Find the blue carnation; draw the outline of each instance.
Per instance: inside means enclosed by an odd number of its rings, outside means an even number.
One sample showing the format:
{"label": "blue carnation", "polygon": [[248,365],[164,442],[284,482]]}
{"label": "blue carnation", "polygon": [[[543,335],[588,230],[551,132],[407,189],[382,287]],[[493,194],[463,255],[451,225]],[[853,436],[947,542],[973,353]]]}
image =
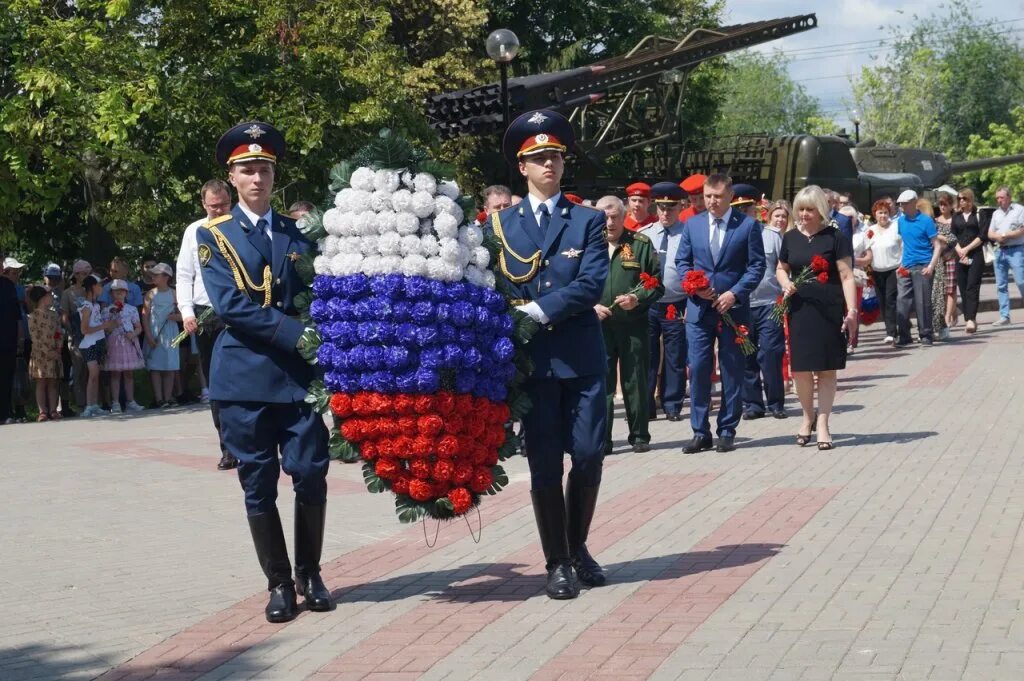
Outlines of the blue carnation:
{"label": "blue carnation", "polygon": [[477,344],[477,334],[470,329],[459,329],[457,333],[457,340],[459,344],[465,347],[468,346],[473,346]]}
{"label": "blue carnation", "polygon": [[477,384],[477,374],[472,371],[468,371],[464,370],[457,373],[455,377],[455,391],[459,393],[468,393],[473,391]]}
{"label": "blue carnation", "polygon": [[335,368],[335,348],[331,345],[327,343],[323,343],[317,350],[317,362],[327,369]]}
{"label": "blue carnation", "polygon": [[378,276],[371,279],[370,286],[371,290],[375,295],[388,298],[394,298],[404,289],[404,277],[400,274],[389,274],[382,277]]}
{"label": "blue carnation", "polygon": [[443,346],[443,363],[446,368],[455,368],[462,365],[463,349],[454,343],[448,343]]}
{"label": "blue carnation", "polygon": [[370,291],[370,278],[361,272],[353,275],[341,278],[340,294],[352,300],[356,300],[367,295]]}
{"label": "blue carnation", "polygon": [[440,340],[440,336],[438,326],[430,325],[425,325],[417,327],[416,336],[419,347],[424,348],[430,347]]}
{"label": "blue carnation", "polygon": [[417,387],[417,374],[416,370],[410,370],[408,371],[404,371],[395,375],[395,381],[398,391],[404,393],[411,393],[416,391]]}
{"label": "blue carnation", "polygon": [[511,314],[506,314],[499,317],[500,321],[498,330],[501,335],[510,336],[514,330],[515,324]]}
{"label": "blue carnation", "polygon": [[412,323],[404,322],[396,325],[394,336],[396,341],[407,347],[415,347],[420,344],[417,333],[420,327]]}
{"label": "blue carnation", "polygon": [[508,308],[508,303],[504,297],[496,291],[491,289],[484,289],[482,292],[483,305],[490,311],[494,313],[499,313],[506,312]]}
{"label": "blue carnation", "polygon": [[463,327],[470,326],[473,322],[475,318],[475,309],[473,305],[464,301],[460,301],[452,304],[451,309],[451,317],[453,322],[456,326]]}
{"label": "blue carnation", "polygon": [[466,285],[461,282],[450,282],[446,288],[445,295],[445,300],[452,302],[457,302],[464,299],[466,295]]}
{"label": "blue carnation", "polygon": [[383,348],[383,366],[393,371],[406,368],[409,364],[412,353],[406,348],[397,344],[396,346],[387,346]]}
{"label": "blue carnation", "polygon": [[440,376],[438,372],[427,369],[420,369],[416,371],[416,378],[417,392],[428,394],[432,394],[438,392],[440,388]]}
{"label": "blue carnation", "polygon": [[392,304],[392,317],[394,322],[407,322],[412,320],[412,303],[404,301],[397,301]]}
{"label": "blue carnation", "polygon": [[377,321],[366,321],[358,323],[358,337],[361,342],[366,343],[381,343],[390,340],[388,330],[388,326],[386,323]]}
{"label": "blue carnation", "polygon": [[343,347],[349,346],[353,344],[358,340],[357,335],[357,327],[355,323],[348,321],[336,321],[330,324],[330,333],[336,345]]}
{"label": "blue carnation", "polygon": [[420,324],[425,324],[433,322],[435,317],[435,306],[429,302],[423,301],[413,303],[411,314],[412,320]]}
{"label": "blue carnation", "polygon": [[386,368],[384,364],[384,357],[385,355],[383,347],[376,345],[369,345],[364,347],[365,364],[367,369],[377,370]]}
{"label": "blue carnation", "polygon": [[318,299],[325,299],[331,295],[331,277],[324,275],[318,275],[313,278],[312,289],[314,296]]}
{"label": "blue carnation", "polygon": [[493,358],[500,362],[508,361],[513,357],[515,350],[513,342],[508,337],[501,337],[496,340],[491,347],[491,353]]}
{"label": "blue carnation", "polygon": [[440,343],[451,343],[457,341],[457,332],[454,326],[447,324],[437,324],[437,338]]}
{"label": "blue carnation", "polygon": [[327,303],[329,319],[336,321],[342,321],[347,320],[348,310],[349,305],[346,300],[338,298],[332,298]]}
{"label": "blue carnation", "polygon": [[309,312],[312,319],[319,324],[329,320],[329,311],[328,304],[326,301],[319,299],[315,299],[311,301],[309,308]]}
{"label": "blue carnation", "polygon": [[466,282],[465,287],[464,299],[468,302],[474,305],[481,305],[483,300],[483,291],[486,290],[479,286],[467,283]]}
{"label": "blue carnation", "polygon": [[431,293],[431,298],[435,300],[445,300],[447,293],[447,283],[431,279],[428,283]]}
{"label": "blue carnation", "polygon": [[444,302],[440,302],[436,304],[435,313],[435,319],[439,322],[446,322],[450,320],[451,316],[451,304]]}
{"label": "blue carnation", "polygon": [[442,349],[437,347],[429,347],[423,349],[420,354],[420,365],[425,368],[430,369],[441,369],[444,365],[444,353]]}
{"label": "blue carnation", "polygon": [[430,294],[430,289],[429,280],[423,277],[416,276],[406,278],[404,285],[404,290],[406,299],[416,300],[424,298]]}
{"label": "blue carnation", "polygon": [[462,358],[461,362],[462,366],[471,369],[478,369],[482,361],[482,356],[479,350],[471,345],[462,349]]}

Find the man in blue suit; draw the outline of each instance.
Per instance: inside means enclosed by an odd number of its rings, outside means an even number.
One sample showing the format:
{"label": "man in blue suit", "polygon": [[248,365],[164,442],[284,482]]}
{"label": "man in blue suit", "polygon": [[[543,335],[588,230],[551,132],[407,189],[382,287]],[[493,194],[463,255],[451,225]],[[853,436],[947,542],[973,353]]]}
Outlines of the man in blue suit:
{"label": "man in blue suit", "polygon": [[839,212],[841,201],[840,195],[836,192],[830,189],[826,191],[831,210],[830,219],[836,222],[838,230],[849,239],[852,245],[853,231],[853,223],[850,217]]}
{"label": "man in blue suit", "polygon": [[[601,326],[594,308],[600,299],[609,270],[609,253],[604,237],[605,216],[602,212],[569,202],[560,190],[565,152],[574,145],[574,131],[564,115],[540,109],[523,114],[510,124],[503,141],[504,154],[526,179],[528,194],[520,204],[492,214],[487,224],[502,246],[498,260],[499,288],[511,294],[517,308],[541,325],[527,347],[535,369],[524,386],[533,405],[523,421],[531,479],[531,495],[548,574],[545,592],[553,599],[576,598],[582,584],[600,587],[607,580],[602,568],[587,551],[586,541],[596,505],[601,478],[606,422],[606,355]],[[569,451],[573,463],[564,495],[562,485],[563,457]]]}
{"label": "man in blue suit", "polygon": [[690,369],[691,419],[694,438],[684,449],[685,454],[711,449],[713,445],[709,421],[714,345],[718,343],[718,357],[723,389],[723,396],[717,420],[718,452],[735,450],[734,438],[741,415],[745,361],[733,330],[721,320],[726,311],[738,325],[749,325],[749,297],[761,281],[766,266],[760,223],[729,206],[733,196],[731,177],[720,174],[708,176],[704,185],[704,195],[707,212],[693,217],[686,222],[677,257],[677,269],[682,282],[691,270],[703,270],[712,286],[689,298],[687,305],[688,364]]}
{"label": "man in blue suit", "polygon": [[[211,367],[210,398],[219,404],[223,444],[238,460],[238,475],[244,491],[249,525],[259,562],[268,579],[269,601],[265,611],[268,622],[285,622],[297,616],[296,588],[312,611],[330,610],[334,603],[319,575],[325,516],[326,476],[329,462],[327,429],[320,415],[303,401],[315,372],[299,353],[308,331],[299,318],[293,299],[306,288],[296,270],[296,259],[315,248],[300,233],[292,219],[274,211],[269,204],[277,165],[285,150],[283,135],[267,123],[247,122],[229,130],[217,144],[217,161],[228,166],[229,180],[238,193],[238,203],[229,214],[207,221],[197,232],[197,252],[203,279],[215,312],[227,327],[217,339]],[[292,477],[295,494],[295,580],[276,503],[280,468]]]}

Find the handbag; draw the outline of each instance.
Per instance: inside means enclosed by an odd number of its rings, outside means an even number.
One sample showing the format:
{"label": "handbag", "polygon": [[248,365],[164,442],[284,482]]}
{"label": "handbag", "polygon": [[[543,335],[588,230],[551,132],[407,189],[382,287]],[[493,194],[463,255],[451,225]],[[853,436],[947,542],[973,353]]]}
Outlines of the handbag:
{"label": "handbag", "polygon": [[985,265],[991,265],[995,260],[995,247],[991,242],[987,242],[983,244],[982,249]]}

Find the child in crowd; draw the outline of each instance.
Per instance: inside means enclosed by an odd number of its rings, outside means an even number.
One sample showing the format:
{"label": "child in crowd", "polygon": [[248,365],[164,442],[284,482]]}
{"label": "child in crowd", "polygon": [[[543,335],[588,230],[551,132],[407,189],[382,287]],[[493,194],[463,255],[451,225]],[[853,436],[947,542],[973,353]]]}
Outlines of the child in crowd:
{"label": "child in crowd", "polygon": [[158,406],[165,408],[174,405],[174,377],[180,366],[180,357],[178,348],[171,345],[179,330],[178,323],[182,318],[176,307],[175,294],[169,285],[172,274],[170,266],[165,263],[159,263],[150,270],[155,287],[146,293],[143,313],[145,320],[145,331],[147,346],[146,365],[150,372],[154,394],[154,401]]}
{"label": "child in crowd", "polygon": [[34,309],[29,315],[29,325],[32,342],[31,354],[29,364],[29,373],[36,384],[36,397],[39,413],[37,420],[41,422],[60,419],[61,415],[58,409],[58,382],[63,375],[62,348],[63,337],[59,315],[53,308],[53,294],[43,286],[34,286],[29,289],[28,297]]}
{"label": "child in crowd", "polygon": [[143,332],[138,309],[127,304],[128,286],[124,280],[115,279],[110,286],[113,303],[106,308],[106,318],[117,322],[117,326],[107,332],[107,350],[104,370],[110,373],[110,384],[112,399],[111,414],[122,414],[120,400],[122,377],[126,402],[124,412],[140,412],[145,408],[134,401],[134,370],[143,368],[145,364],[137,339]]}
{"label": "child in crowd", "polygon": [[84,301],[80,309],[82,339],[79,344],[79,349],[87,366],[88,376],[86,387],[86,407],[81,414],[85,418],[108,414],[99,405],[99,388],[100,366],[104,360],[106,351],[106,331],[114,328],[121,322],[113,320],[106,320],[103,312],[96,300],[102,293],[103,288],[98,276],[90,275],[83,280]]}

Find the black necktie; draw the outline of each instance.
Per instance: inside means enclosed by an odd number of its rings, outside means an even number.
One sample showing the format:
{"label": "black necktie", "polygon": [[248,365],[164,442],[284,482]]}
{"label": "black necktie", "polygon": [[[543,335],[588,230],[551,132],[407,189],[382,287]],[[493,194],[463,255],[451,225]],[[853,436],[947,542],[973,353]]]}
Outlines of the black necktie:
{"label": "black necktie", "polygon": [[268,223],[265,219],[261,218],[256,222],[256,229],[263,239],[268,253],[272,253],[272,241],[266,231]]}
{"label": "black necktie", "polygon": [[550,213],[546,203],[542,203],[539,208],[541,218],[540,216],[539,226],[542,234],[546,234],[550,221]]}

